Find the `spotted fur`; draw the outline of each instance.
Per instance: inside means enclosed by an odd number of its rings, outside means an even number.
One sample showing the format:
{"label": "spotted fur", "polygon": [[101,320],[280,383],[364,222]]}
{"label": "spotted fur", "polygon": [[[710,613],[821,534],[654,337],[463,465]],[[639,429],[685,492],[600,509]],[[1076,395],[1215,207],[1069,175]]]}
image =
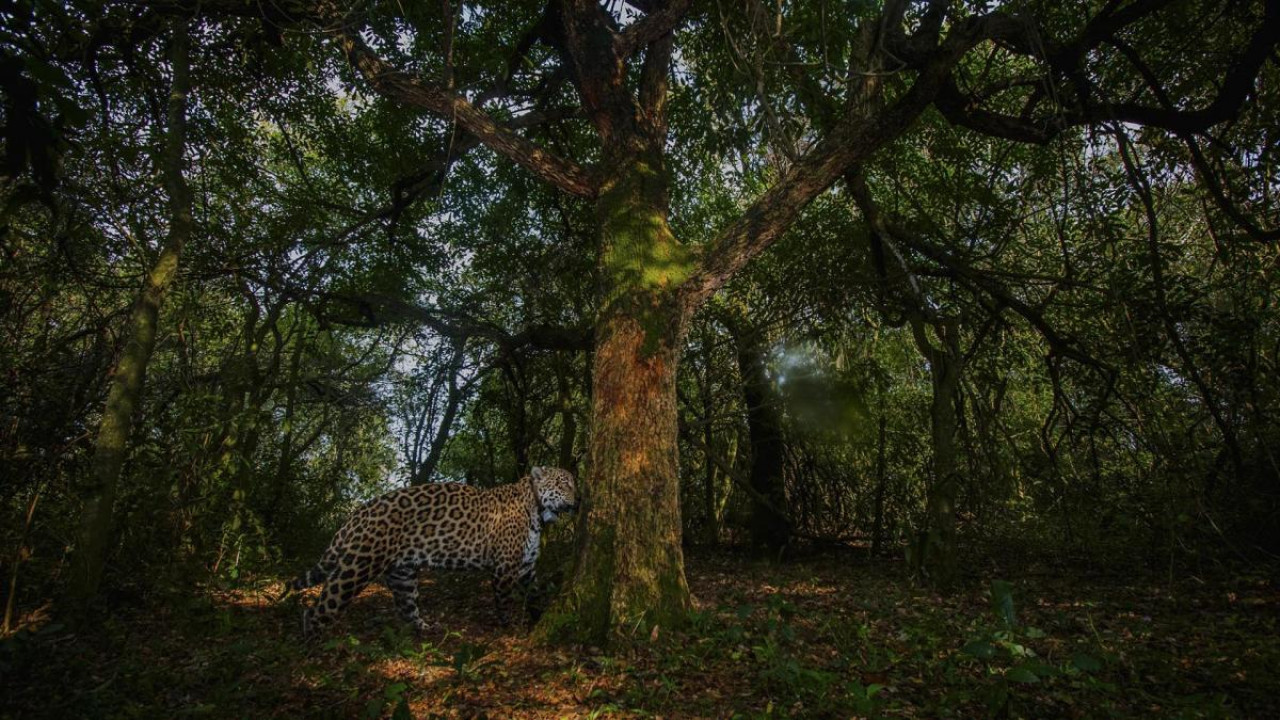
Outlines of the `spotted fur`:
{"label": "spotted fur", "polygon": [[523,595],[533,581],[543,525],[576,507],[574,475],[564,469],[536,467],[522,481],[489,489],[446,483],[424,484],[397,490],[375,499],[353,514],[338,532],[318,563],[289,585],[293,592],[317,585],[324,586],[316,602],[303,613],[304,635],[330,624],[341,610],[369,583],[379,579],[392,591],[399,614],[417,629],[425,628],[417,603],[419,568],[491,569],[499,615],[504,623],[511,620],[513,590],[520,586]]}

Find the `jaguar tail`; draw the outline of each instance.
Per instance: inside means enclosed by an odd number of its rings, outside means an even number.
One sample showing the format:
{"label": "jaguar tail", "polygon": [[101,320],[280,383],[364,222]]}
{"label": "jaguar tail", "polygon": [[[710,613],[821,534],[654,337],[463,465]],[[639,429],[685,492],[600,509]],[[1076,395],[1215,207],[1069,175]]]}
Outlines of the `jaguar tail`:
{"label": "jaguar tail", "polygon": [[286,584],[281,599],[298,592],[324,583],[329,576],[337,566],[336,558],[331,557],[327,552],[324,557],[315,565],[304,573]]}
{"label": "jaguar tail", "polygon": [[303,574],[293,580],[289,584],[289,590],[293,592],[297,592],[323,583],[328,576],[329,572],[323,563],[318,563]]}

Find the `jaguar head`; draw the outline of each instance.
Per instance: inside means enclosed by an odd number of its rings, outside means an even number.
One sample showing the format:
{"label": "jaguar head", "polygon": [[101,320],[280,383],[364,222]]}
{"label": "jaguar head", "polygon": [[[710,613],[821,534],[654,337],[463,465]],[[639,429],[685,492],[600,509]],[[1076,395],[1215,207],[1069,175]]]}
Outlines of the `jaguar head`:
{"label": "jaguar head", "polygon": [[575,479],[572,473],[560,468],[536,466],[531,469],[532,484],[538,496],[542,522],[552,522],[560,516],[577,508],[577,501]]}

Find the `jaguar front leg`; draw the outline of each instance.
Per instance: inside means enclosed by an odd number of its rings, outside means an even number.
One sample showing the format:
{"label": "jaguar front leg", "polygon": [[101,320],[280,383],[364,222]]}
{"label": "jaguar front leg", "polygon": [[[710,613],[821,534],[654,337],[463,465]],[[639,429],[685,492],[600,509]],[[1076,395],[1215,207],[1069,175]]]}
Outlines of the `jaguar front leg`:
{"label": "jaguar front leg", "polygon": [[495,568],[493,576],[496,609],[499,622],[504,626],[511,626],[516,619],[516,613],[523,615],[524,601],[528,586],[532,581],[532,568],[527,569],[515,564],[503,564]]}
{"label": "jaguar front leg", "polygon": [[520,602],[525,609],[532,623],[536,623],[541,617],[545,608],[542,596],[536,585],[536,570],[532,563],[526,567],[522,567],[517,580]]}

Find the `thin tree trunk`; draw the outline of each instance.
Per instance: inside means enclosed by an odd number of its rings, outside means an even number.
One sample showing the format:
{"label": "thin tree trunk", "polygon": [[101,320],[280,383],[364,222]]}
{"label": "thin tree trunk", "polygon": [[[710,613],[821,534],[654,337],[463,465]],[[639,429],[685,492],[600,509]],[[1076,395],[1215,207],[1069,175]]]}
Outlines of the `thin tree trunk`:
{"label": "thin tree trunk", "polygon": [[[247,401],[246,376],[254,379],[258,377],[256,367],[257,329],[261,314],[259,305],[246,287],[246,296],[250,301],[241,330],[241,340],[245,349],[222,367],[221,404],[219,411],[219,432],[203,445],[216,451],[216,459],[197,472],[180,489],[180,513],[174,528],[174,548],[182,548],[190,541],[190,556],[204,557],[204,533],[191,531],[196,519],[196,499],[204,492],[218,484],[218,478],[225,474],[235,461],[235,451],[238,438],[239,422]],[[249,367],[255,368],[250,375]]]}
{"label": "thin tree trunk", "polygon": [[527,380],[522,366],[516,364],[521,361],[513,357],[503,363],[502,368],[510,390],[507,423],[514,460],[514,464],[512,481],[517,480],[528,470],[529,460],[530,433],[528,426],[527,399]]}
{"label": "thin tree trunk", "polygon": [[913,563],[935,583],[946,587],[953,581],[957,570],[955,512],[960,480],[955,469],[955,437],[958,425],[956,402],[963,361],[959,348],[957,323],[953,320],[938,320],[934,325],[943,347],[935,348],[925,334],[923,320],[913,318],[912,329],[921,352],[928,361],[931,376],[932,398],[930,409],[932,449],[932,482],[928,492],[926,512],[926,526],[917,541]]}
{"label": "thin tree trunk", "polygon": [[1147,223],[1147,243],[1153,286],[1155,292],[1160,319],[1183,368],[1200,394],[1204,404],[1221,434],[1235,474],[1239,477],[1243,472],[1243,457],[1235,430],[1230,418],[1223,413],[1215,393],[1201,372],[1192,354],[1183,339],[1169,305],[1163,267],[1164,263],[1160,252],[1158,218],[1149,183],[1139,171],[1130,153],[1132,148],[1126,134],[1118,129],[1116,133],[1121,158],[1131,183],[1142,202]]}
{"label": "thin tree trunk", "polygon": [[301,331],[295,335],[293,351],[291,355],[285,403],[285,413],[283,427],[283,435],[277,472],[277,478],[282,478],[287,474],[292,460],[294,429],[293,425],[296,413],[297,393],[300,374],[301,362],[305,349],[306,341]]}
{"label": "thin tree trunk", "polygon": [[577,423],[568,374],[562,366],[557,373],[560,398],[561,434],[558,455],[559,466],[577,473],[577,459],[574,454],[574,450],[577,433]]}
{"label": "thin tree trunk", "polygon": [[294,346],[290,361],[285,403],[285,415],[282,428],[283,434],[276,473],[273,479],[274,486],[271,498],[264,515],[264,524],[269,526],[274,524],[290,480],[290,469],[293,461],[295,428],[294,427],[301,363],[305,350],[305,334],[300,330],[293,335]]}
{"label": "thin tree trunk", "polygon": [[766,350],[757,332],[735,321],[730,328],[737,343],[737,358],[746,408],[751,461],[750,482],[757,495],[753,497],[749,530],[754,545],[774,554],[786,547],[791,535],[790,520],[777,510],[787,508],[785,489],[783,484],[784,446],[781,417],[775,393],[767,373]]}
{"label": "thin tree trunk", "polygon": [[[419,466],[412,480],[412,484],[421,484],[429,482],[434,473],[452,432],[453,425],[465,394],[463,389],[458,386],[458,378],[465,356],[465,341],[459,340],[451,357],[447,372],[450,376],[445,408],[427,456]],[[525,471],[521,466],[518,471]]]}
{"label": "thin tree trunk", "polygon": [[[287,302],[282,297],[268,310],[266,322],[261,324],[247,353],[245,369],[249,377],[245,389],[246,411],[242,413],[242,422],[238,422],[227,448],[235,450],[236,464],[232,482],[231,512],[239,513],[248,511],[257,469],[255,457],[269,413],[263,407],[275,390],[267,384],[278,379],[283,355],[289,339],[280,332],[279,318]],[[260,367],[258,361],[258,350],[268,333],[272,335],[273,343],[269,361],[265,369]]]}
{"label": "thin tree trunk", "polygon": [[175,27],[170,48],[172,77],[164,158],[164,179],[170,206],[170,228],[163,250],[147,277],[144,288],[135,304],[129,326],[129,336],[115,369],[97,438],[89,485],[84,492],[86,500],[82,515],[78,546],[74,557],[69,592],[73,600],[83,603],[96,596],[102,577],[111,539],[115,497],[120,476],[129,451],[134,415],[141,401],[146,372],[156,341],[158,316],[164,296],[176,277],[182,248],[190,237],[193,225],[190,194],[183,176],[186,133],[186,114],[189,83],[189,38],[186,24]]}
{"label": "thin tree trunk", "polygon": [[705,535],[704,539],[707,544],[714,547],[718,544],[720,528],[718,521],[718,509],[716,501],[716,467],[711,456],[714,440],[714,430],[712,421],[714,410],[714,399],[711,378],[712,356],[709,343],[705,343],[704,364],[704,371],[701,378],[700,389],[702,397],[703,413],[704,473],[704,502],[706,518]]}
{"label": "thin tree trunk", "polygon": [[870,552],[873,557],[878,556],[882,553],[884,529],[884,504],[887,487],[886,436],[886,418],[882,405],[878,425],[876,473],[876,488],[874,502],[874,511],[872,539]]}
{"label": "thin tree trunk", "polygon": [[0,636],[7,635],[13,631],[13,621],[16,605],[16,597],[18,584],[19,568],[31,553],[26,545],[35,511],[44,485],[38,486],[29,503],[25,517],[23,529],[19,539],[17,551],[10,570],[10,580],[5,605],[3,621],[0,625]]}

